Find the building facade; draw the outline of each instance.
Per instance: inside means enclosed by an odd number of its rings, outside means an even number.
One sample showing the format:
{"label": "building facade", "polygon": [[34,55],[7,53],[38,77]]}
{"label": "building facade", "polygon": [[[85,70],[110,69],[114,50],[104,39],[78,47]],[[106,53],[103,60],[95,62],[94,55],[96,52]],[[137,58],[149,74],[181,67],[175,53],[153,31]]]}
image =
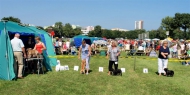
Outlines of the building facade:
{"label": "building facade", "polygon": [[135,29],[143,29],[143,21],[141,20],[139,21],[135,21]]}
{"label": "building facade", "polygon": [[81,30],[83,34],[84,35],[88,35],[89,32],[95,29],[94,28],[93,26],[88,26],[86,27],[81,29]]}

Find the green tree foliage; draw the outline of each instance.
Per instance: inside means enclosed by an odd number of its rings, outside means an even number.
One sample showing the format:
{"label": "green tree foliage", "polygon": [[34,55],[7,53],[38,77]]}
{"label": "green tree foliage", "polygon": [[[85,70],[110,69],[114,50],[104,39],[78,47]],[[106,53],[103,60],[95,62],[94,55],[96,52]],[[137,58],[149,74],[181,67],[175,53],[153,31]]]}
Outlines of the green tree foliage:
{"label": "green tree foliage", "polygon": [[54,28],[53,26],[54,33],[55,31],[55,36],[60,37],[64,35],[63,30],[63,23],[61,22],[56,22]]}
{"label": "green tree foliage", "polygon": [[41,26],[37,26],[35,27],[42,30],[46,30]]}
{"label": "green tree foliage", "polygon": [[72,24],[66,23],[64,27],[63,26],[64,36],[67,37],[71,37],[75,36],[74,30],[73,29],[71,25]]}
{"label": "green tree foliage", "polygon": [[95,31],[93,30],[94,31],[89,31],[88,36],[91,37],[95,37]]}
{"label": "green tree foliage", "polygon": [[[174,32],[174,36],[171,38],[178,39],[176,38],[183,39],[184,38],[185,32],[181,31],[178,27],[178,29],[174,30],[173,34]],[[188,35],[188,34],[187,33],[187,35]]]}
{"label": "green tree foliage", "polygon": [[[157,34],[156,38],[163,39],[165,39],[167,37],[166,32],[166,30],[164,30],[163,26],[161,26],[156,30]],[[170,34],[171,36],[171,33]]]}
{"label": "green tree foliage", "polygon": [[96,27],[95,25],[94,32],[95,37],[102,37],[102,30],[100,25],[97,25]]}
{"label": "green tree foliage", "polygon": [[[170,32],[170,36],[173,37],[178,37],[175,35],[180,35],[181,38],[182,35],[181,34],[185,35],[184,36],[184,38],[189,38],[188,35],[190,33],[186,33],[189,29],[190,27],[190,14],[188,13],[176,13],[174,17],[170,17],[168,16],[162,19],[162,25],[165,29],[165,30]],[[183,29],[185,33],[177,33],[176,31],[180,31],[180,29]],[[175,34],[174,32],[175,31]]]}
{"label": "green tree foliage", "polygon": [[103,29],[102,32],[102,37],[111,38],[113,37],[113,35],[111,31],[107,29]]}
{"label": "green tree foliage", "polygon": [[163,28],[165,28],[166,31],[169,31],[171,37],[172,35],[173,37],[173,32],[177,27],[177,23],[176,25],[175,21],[173,17],[166,16],[168,17],[166,17],[162,19],[162,23],[161,24]]}
{"label": "green tree foliage", "polygon": [[0,20],[4,20],[11,21],[18,23],[21,23],[21,20],[18,18],[12,17],[14,16],[10,16],[8,17],[4,17]]}
{"label": "green tree foliage", "polygon": [[190,26],[190,14],[188,13],[176,13],[174,18],[175,20],[175,22],[178,26],[179,27],[185,30],[184,31],[185,33],[184,32],[185,35],[184,35],[186,39],[186,35],[187,30]]}
{"label": "green tree foliage", "polygon": [[101,35],[99,35],[98,34],[94,29],[94,31],[90,31],[88,35],[88,36],[92,37],[96,37],[94,36],[97,35],[99,36],[97,37],[103,37],[115,39],[116,38],[123,38],[134,39],[138,38],[138,34],[144,33],[147,32],[143,29],[141,30],[137,30],[125,31],[111,30],[106,29],[102,29],[101,31]]}
{"label": "green tree foliage", "polygon": [[81,28],[77,27],[78,28],[73,29],[70,23],[66,23],[63,27],[63,23],[61,22],[56,22],[54,27],[52,27],[55,32],[55,36],[58,37],[67,37],[71,38],[77,35],[83,34],[82,33]]}
{"label": "green tree foliage", "polygon": [[78,28],[78,27],[74,29],[74,33],[75,35],[79,35],[82,34],[81,28]]}
{"label": "green tree foliage", "polygon": [[158,30],[153,30],[149,31],[146,32],[149,32],[149,38],[151,39],[156,38],[160,38],[158,37],[159,33],[156,31]]}

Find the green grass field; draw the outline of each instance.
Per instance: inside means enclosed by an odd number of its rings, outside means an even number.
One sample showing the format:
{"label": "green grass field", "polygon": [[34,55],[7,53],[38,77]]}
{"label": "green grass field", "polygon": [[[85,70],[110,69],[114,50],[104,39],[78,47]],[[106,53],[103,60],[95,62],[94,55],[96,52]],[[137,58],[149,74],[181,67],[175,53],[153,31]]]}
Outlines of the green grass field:
{"label": "green grass field", "polygon": [[[57,72],[54,70],[43,75],[39,75],[33,74],[26,76],[24,79],[16,81],[10,81],[0,80],[0,95],[186,95],[190,94],[190,66],[184,66],[180,64],[182,63],[176,62],[169,62],[168,68],[175,71],[174,77],[170,77],[160,76],[160,77],[154,72],[157,72],[157,60],[149,60],[137,58],[136,61],[136,69],[134,72],[134,59],[130,58],[121,58],[119,61],[119,68],[123,67],[126,68],[126,71],[121,78],[121,76],[108,76],[107,74],[108,60],[103,57],[91,57],[90,67],[92,71],[89,75],[83,75],[78,72],[73,70],[74,65],[80,66],[80,62],[77,58],[68,58],[60,59],[62,65],[69,65],[69,71],[65,71]],[[143,74],[143,68],[148,68],[149,72],[148,74]],[[104,72],[98,72],[98,67],[104,67]]]}

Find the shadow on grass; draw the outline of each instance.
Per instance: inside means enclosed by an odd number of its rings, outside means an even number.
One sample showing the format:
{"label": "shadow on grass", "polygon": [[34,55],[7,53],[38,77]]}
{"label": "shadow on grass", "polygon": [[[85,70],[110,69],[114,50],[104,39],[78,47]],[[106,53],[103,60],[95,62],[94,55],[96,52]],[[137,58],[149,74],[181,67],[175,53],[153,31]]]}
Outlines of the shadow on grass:
{"label": "shadow on grass", "polygon": [[159,73],[157,72],[154,73],[157,75],[159,75]]}
{"label": "shadow on grass", "polygon": [[[89,70],[88,73],[91,73],[92,71],[93,70]],[[85,74],[87,72],[85,69]]]}

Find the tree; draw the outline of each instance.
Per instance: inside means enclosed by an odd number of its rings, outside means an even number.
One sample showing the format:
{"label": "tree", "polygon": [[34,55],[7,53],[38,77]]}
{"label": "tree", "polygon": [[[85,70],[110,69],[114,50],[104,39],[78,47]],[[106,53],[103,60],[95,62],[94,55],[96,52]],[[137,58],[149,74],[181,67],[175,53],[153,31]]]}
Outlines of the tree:
{"label": "tree", "polygon": [[103,30],[102,31],[102,37],[105,37],[109,39],[114,37],[113,36],[113,35],[111,30],[105,29]]}
{"label": "tree", "polygon": [[121,31],[115,30],[113,32],[112,30],[112,35],[113,33],[112,38],[121,38]]}
{"label": "tree", "polygon": [[[156,31],[157,33],[156,38],[163,39],[165,39],[167,37],[166,34],[166,30],[163,29],[163,26],[160,26]],[[173,31],[172,33],[172,37],[173,37]],[[170,34],[171,36],[171,33],[169,33]]]}
{"label": "tree", "polygon": [[63,36],[63,26],[62,22],[56,22],[54,28],[53,29],[55,32],[56,36],[60,36],[59,37]]}
{"label": "tree", "polygon": [[74,29],[74,35],[78,35],[82,34],[81,28],[78,28],[78,27]]}
{"label": "tree", "polygon": [[75,35],[74,32],[73,28],[72,28],[71,24],[68,23],[67,22],[63,28],[64,33],[65,37],[73,37]]}
{"label": "tree", "polygon": [[156,30],[152,30],[147,32],[149,32],[149,38],[151,39],[156,38],[160,38],[156,36],[159,35],[157,31]]}
{"label": "tree", "polygon": [[178,26],[175,22],[174,18],[172,17],[166,16],[168,17],[166,17],[162,19],[162,23],[161,24],[163,28],[165,28],[166,31],[169,31],[171,37],[172,35],[173,37],[173,32]]}
{"label": "tree", "polygon": [[186,32],[187,30],[190,26],[190,14],[189,13],[185,13],[179,14],[181,13],[176,13],[174,18],[175,20],[175,22],[178,26],[179,27],[183,29],[184,29],[185,34],[184,32],[185,35],[184,35],[186,39]]}
{"label": "tree", "polygon": [[89,31],[88,36],[90,37],[94,37],[95,35],[95,31],[93,30],[94,31]]}
{"label": "tree", "polygon": [[93,36],[98,37],[102,37],[102,32],[101,27],[102,26],[98,25],[96,27],[95,25],[94,32],[95,35]]}
{"label": "tree", "polygon": [[[184,38],[185,32],[182,32],[179,27],[178,29],[174,30],[173,34],[174,32],[174,36],[171,38],[178,39],[176,38],[183,39]],[[187,35],[188,35],[188,34],[187,33]]]}
{"label": "tree", "polygon": [[36,26],[36,28],[43,30],[45,29],[41,26]]}
{"label": "tree", "polygon": [[21,23],[21,20],[18,18],[12,17],[14,16],[10,16],[8,17],[4,17],[0,20],[4,20],[11,21],[18,23]]}

